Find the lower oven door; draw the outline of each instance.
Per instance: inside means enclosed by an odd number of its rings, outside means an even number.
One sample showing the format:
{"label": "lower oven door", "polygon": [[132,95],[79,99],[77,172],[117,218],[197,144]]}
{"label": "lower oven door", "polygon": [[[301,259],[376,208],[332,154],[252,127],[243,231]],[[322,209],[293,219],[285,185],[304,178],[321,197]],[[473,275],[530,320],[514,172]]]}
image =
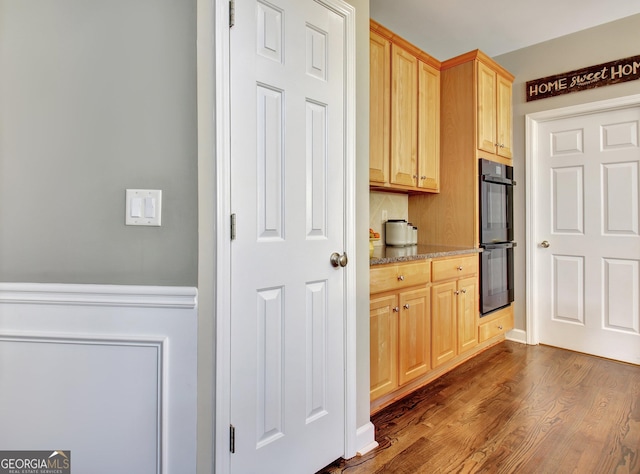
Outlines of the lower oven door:
{"label": "lower oven door", "polygon": [[514,243],[483,245],[480,255],[480,307],[481,317],[491,312],[508,305],[514,300],[513,279],[513,251]]}

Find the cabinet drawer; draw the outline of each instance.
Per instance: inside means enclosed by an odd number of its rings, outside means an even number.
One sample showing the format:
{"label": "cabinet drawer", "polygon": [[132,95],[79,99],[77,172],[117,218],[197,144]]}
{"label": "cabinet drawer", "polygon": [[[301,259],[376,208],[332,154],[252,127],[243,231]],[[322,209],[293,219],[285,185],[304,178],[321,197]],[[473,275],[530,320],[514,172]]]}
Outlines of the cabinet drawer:
{"label": "cabinet drawer", "polygon": [[433,260],[432,265],[432,280],[433,282],[475,275],[478,269],[478,255],[476,254],[467,256],[452,258]]}
{"label": "cabinet drawer", "polygon": [[370,293],[373,294],[385,291],[389,291],[428,283],[430,280],[430,260],[421,260],[423,261],[412,263],[406,263],[372,267],[370,270]]}
{"label": "cabinet drawer", "polygon": [[513,309],[511,306],[501,311],[500,316],[495,317],[489,321],[483,322],[479,325],[479,342],[481,343],[498,335],[503,334],[514,328],[514,320]]}

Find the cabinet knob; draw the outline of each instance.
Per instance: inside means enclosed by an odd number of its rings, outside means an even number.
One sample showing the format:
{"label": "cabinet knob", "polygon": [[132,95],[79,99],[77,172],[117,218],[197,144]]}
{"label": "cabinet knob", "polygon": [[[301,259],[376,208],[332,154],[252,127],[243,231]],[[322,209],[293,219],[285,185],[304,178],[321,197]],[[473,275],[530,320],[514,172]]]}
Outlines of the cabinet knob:
{"label": "cabinet knob", "polygon": [[424,180],[428,177],[425,176],[421,176],[421,179]]}
{"label": "cabinet knob", "polygon": [[460,292],[466,294],[466,289],[459,290],[462,291]]}
{"label": "cabinet knob", "polygon": [[499,146],[500,148],[504,148],[506,146],[504,144],[500,144]]}
{"label": "cabinet knob", "polygon": [[503,328],[502,324],[501,326],[500,324],[498,327],[499,330],[502,330]]}
{"label": "cabinet knob", "polygon": [[398,281],[404,281],[404,276],[402,275],[400,275],[397,277]]}
{"label": "cabinet knob", "polygon": [[460,293],[457,289],[454,293],[455,295],[459,295]]}
{"label": "cabinet knob", "polygon": [[409,309],[410,307],[410,305],[409,304],[405,304],[403,305],[404,309]]}
{"label": "cabinet knob", "polygon": [[399,306],[398,308],[397,306],[393,308],[393,312],[397,312],[395,313],[399,312]]}
{"label": "cabinet knob", "polygon": [[462,271],[463,269],[463,267],[461,266],[459,266],[458,265],[457,270]]}

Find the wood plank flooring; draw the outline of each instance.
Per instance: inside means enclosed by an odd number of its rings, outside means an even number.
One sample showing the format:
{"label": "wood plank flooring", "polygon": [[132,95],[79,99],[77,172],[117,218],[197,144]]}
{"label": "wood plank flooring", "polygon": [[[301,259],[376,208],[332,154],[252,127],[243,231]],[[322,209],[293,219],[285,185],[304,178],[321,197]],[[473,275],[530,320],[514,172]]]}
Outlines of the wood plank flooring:
{"label": "wood plank flooring", "polygon": [[640,367],[545,346],[530,346],[506,341],[495,346],[411,395],[395,403],[372,417],[379,447],[364,456],[335,462],[318,472],[323,474],[400,473],[517,473],[640,474]]}

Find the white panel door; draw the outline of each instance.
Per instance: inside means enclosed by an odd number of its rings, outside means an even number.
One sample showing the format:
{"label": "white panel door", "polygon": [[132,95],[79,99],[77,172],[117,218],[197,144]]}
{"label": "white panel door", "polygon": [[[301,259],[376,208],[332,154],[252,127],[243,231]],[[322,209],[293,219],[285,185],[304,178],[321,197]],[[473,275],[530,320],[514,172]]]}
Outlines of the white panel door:
{"label": "white panel door", "polygon": [[345,428],[344,341],[344,270],[329,263],[332,252],[343,253],[345,246],[345,139],[344,135],[345,113],[345,19],[322,3],[309,0],[243,0],[235,2],[235,25],[231,30],[231,208],[236,217],[236,237],[231,246],[231,423],[235,429],[235,451],[231,456],[232,473],[287,473],[314,472],[344,454]]}
{"label": "white panel door", "polygon": [[640,364],[640,251],[638,182],[640,173],[640,150],[638,141],[640,118],[640,107],[594,113],[544,122],[539,125],[537,156],[535,166],[536,179],[537,239],[534,252],[537,274],[539,342],[551,345],[632,363]]}

